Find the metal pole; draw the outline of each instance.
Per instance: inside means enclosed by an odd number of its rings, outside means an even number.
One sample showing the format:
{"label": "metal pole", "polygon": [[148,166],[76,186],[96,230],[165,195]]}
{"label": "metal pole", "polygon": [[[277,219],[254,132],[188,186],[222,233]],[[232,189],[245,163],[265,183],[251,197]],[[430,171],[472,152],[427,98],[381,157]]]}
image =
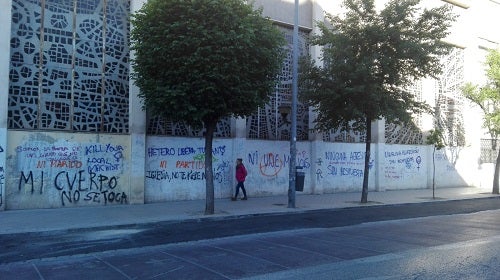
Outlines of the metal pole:
{"label": "metal pole", "polygon": [[292,97],[291,120],[290,154],[289,186],[288,195],[288,208],[295,208],[295,200],[296,192],[295,194],[296,176],[296,151],[297,123],[297,107],[298,85],[298,32],[299,10],[299,0],[295,0],[294,13],[293,43],[293,59],[292,72]]}

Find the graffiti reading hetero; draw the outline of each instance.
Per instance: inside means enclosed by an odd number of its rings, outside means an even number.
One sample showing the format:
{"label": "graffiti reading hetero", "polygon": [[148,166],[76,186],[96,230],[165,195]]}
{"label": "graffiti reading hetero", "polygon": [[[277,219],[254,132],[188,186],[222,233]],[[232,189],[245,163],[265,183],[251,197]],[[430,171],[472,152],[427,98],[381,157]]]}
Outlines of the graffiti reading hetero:
{"label": "graffiti reading hetero", "polygon": [[[147,156],[155,162],[159,162],[156,166],[152,165],[146,172],[145,177],[150,180],[171,182],[178,181],[202,181],[206,180],[205,165],[205,147],[181,146],[183,147],[149,147],[147,150]],[[212,159],[214,182],[221,183],[229,182],[229,162],[223,158],[226,153],[226,145],[220,145],[212,148]]]}
{"label": "graffiti reading hetero", "polygon": [[[176,156],[183,156],[203,154],[205,153],[205,147],[193,147],[188,146],[184,147],[148,147],[147,152],[148,157],[153,158],[157,157]],[[213,155],[218,155],[223,156],[226,152],[226,145],[221,145],[213,148],[212,151]]]}

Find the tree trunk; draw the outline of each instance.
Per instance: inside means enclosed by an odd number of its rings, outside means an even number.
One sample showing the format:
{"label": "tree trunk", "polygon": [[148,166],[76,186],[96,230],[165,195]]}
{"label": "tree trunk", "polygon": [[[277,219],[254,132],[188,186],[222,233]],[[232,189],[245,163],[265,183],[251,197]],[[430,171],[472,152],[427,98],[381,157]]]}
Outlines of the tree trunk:
{"label": "tree trunk", "polygon": [[499,194],[499,181],[500,163],[500,150],[499,150],[496,161],[494,174],[493,183],[493,188],[492,193],[495,194]]}
{"label": "tree trunk", "polygon": [[205,166],[206,188],[206,200],[205,215],[209,215],[214,214],[214,188],[213,173],[212,162],[213,156],[212,151],[213,141],[213,137],[216,125],[216,121],[205,122],[206,133],[205,136]]}
{"label": "tree trunk", "polygon": [[367,116],[366,121],[366,138],[365,159],[363,183],[361,202],[362,203],[367,203],[368,201],[368,193],[369,171],[369,163],[370,159],[371,143],[371,118]]}

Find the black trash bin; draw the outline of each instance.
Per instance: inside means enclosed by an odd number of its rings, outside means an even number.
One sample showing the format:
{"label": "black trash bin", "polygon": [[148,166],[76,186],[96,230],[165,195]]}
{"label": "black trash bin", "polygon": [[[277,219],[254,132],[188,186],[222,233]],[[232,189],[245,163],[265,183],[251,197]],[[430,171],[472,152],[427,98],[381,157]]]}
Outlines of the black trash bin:
{"label": "black trash bin", "polygon": [[305,172],[300,171],[298,170],[302,170],[302,168],[301,166],[297,166],[296,168],[295,183],[295,190],[298,191],[302,192],[304,188],[304,186]]}

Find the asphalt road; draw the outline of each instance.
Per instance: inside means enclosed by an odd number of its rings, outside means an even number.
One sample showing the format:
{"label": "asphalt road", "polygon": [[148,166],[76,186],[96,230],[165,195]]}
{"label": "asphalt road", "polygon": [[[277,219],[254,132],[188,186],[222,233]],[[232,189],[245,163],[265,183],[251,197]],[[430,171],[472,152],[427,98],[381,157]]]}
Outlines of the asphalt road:
{"label": "asphalt road", "polygon": [[38,259],[94,253],[122,249],[138,248],[192,241],[260,233],[303,229],[334,228],[356,225],[368,222],[384,221],[441,215],[461,214],[496,209],[500,209],[500,199],[496,198],[479,199],[396,205],[386,205],[329,210],[311,211],[303,213],[264,215],[255,215],[226,218],[208,218],[175,222],[168,222],[112,227],[106,227],[61,231],[52,231],[40,233],[8,234],[0,235],[0,264]]}
{"label": "asphalt road", "polygon": [[[93,253],[74,255],[70,245],[65,256],[59,246],[60,257],[46,258],[0,264],[0,279],[16,280],[33,279],[98,279],[114,280],[124,279],[325,279],[500,279],[500,269],[498,265],[500,258],[500,210],[488,210],[463,214],[436,215],[427,217],[377,221],[345,226],[321,228],[309,228],[248,234],[214,239],[113,250],[104,249]],[[121,240],[137,240],[143,231],[139,229],[104,229],[100,231],[73,233],[72,238],[91,247],[98,241],[117,243]],[[459,209],[460,204],[452,204],[453,208]]]}

